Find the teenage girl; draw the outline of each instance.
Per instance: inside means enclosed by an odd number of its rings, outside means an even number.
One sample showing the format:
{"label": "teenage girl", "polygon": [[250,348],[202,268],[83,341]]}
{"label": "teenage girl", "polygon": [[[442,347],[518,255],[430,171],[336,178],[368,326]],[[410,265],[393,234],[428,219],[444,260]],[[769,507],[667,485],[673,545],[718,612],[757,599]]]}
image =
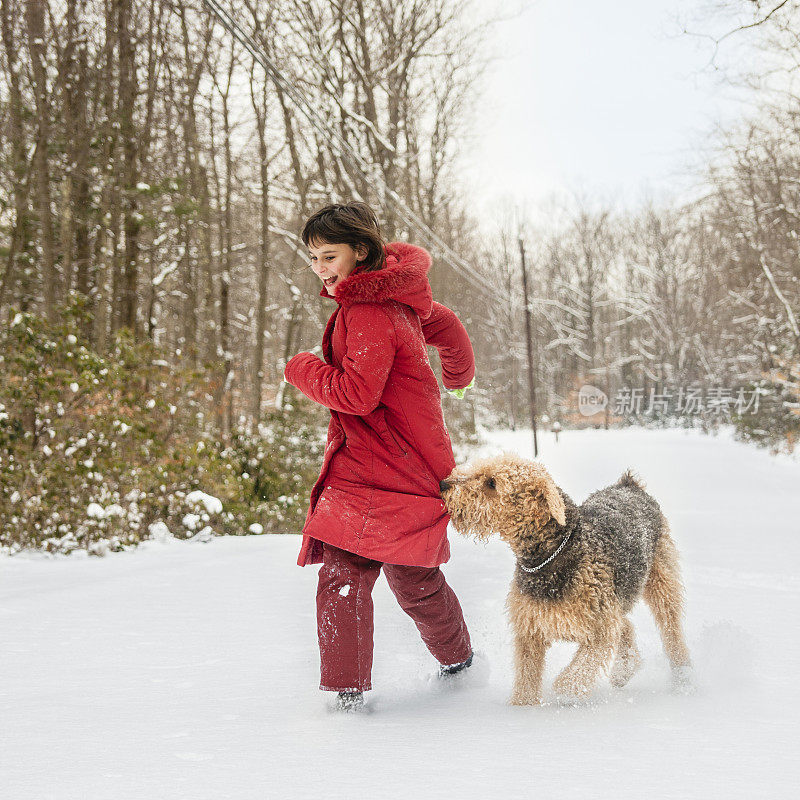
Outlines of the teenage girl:
{"label": "teenage girl", "polygon": [[338,692],[338,707],[347,711],[363,706],[363,692],[371,689],[373,638],[372,588],[382,570],[402,609],[413,619],[427,647],[439,663],[441,677],[467,669],[473,660],[470,639],[459,602],[438,567],[450,558],[446,530],[449,518],[440,495],[439,484],[455,466],[451,443],[443,418],[439,387],[429,361],[426,345],[436,346],[441,358],[444,386],[454,392],[470,386],[474,375],[473,351],[466,330],[452,311],[433,301],[427,275],[432,259],[424,249],[405,243],[384,244],[375,213],[364,203],[352,202],[324,207],[307,221],[301,236],[310,253],[311,267],[322,283],[321,296],[333,299],[336,305],[323,334],[321,359],[307,351],[294,356],[285,367],[285,380],[331,411],[327,442],[321,473],[313,489],[298,564],[321,563],[317,595],[317,619],[321,664],[321,689]]}

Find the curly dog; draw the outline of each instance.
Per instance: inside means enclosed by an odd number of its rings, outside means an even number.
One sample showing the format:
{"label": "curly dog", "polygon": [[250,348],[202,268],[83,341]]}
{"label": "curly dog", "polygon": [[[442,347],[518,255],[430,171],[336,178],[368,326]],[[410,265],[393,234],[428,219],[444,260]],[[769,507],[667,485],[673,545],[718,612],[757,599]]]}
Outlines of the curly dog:
{"label": "curly dog", "polygon": [[542,700],[541,688],[546,649],[557,639],[578,643],[577,654],[553,683],[557,694],[576,698],[588,694],[600,672],[608,669],[613,686],[624,687],[641,663],[632,625],[627,615],[641,596],[654,614],[677,687],[685,686],[689,678],[690,659],[682,628],[683,592],[677,550],[659,505],[629,470],[615,484],[590,495],[579,507],[555,484],[543,466],[509,453],[456,468],[439,486],[456,531],[485,540],[495,532],[510,545],[516,557],[516,567],[508,598],[508,609],[515,637],[515,681],[510,703],[522,705],[537,704]]}

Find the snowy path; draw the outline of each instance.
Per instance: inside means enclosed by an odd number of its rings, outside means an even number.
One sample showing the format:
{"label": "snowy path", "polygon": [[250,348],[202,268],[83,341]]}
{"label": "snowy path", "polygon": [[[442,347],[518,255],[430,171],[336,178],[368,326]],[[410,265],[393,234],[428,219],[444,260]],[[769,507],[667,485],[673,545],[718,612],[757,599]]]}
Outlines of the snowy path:
{"label": "snowy path", "polygon": [[[633,614],[646,665],[622,692],[601,681],[589,702],[575,707],[511,708],[505,704],[511,681],[510,635],[502,611],[513,558],[500,541],[485,546],[453,537],[454,557],[444,570],[461,599],[475,644],[492,663],[488,683],[475,680],[444,694],[428,678],[435,666],[382,581],[376,587],[376,651],[371,715],[341,717],[326,711],[326,697],[319,693],[313,610],[316,570],[294,567],[298,537],[219,538],[208,544],[149,543],[138,551],[100,559],[15,557],[0,559],[0,799],[5,800],[228,798],[641,798],[794,798],[800,774],[797,767],[800,647],[796,624],[800,607],[800,463],[719,438],[674,431],[589,432],[564,433],[558,446],[546,437],[542,454],[554,477],[577,502],[632,465],[663,505],[682,553],[688,593],[688,635],[696,665],[697,693],[688,697],[672,695],[654,624],[642,605]],[[550,651],[546,676],[547,686],[572,649],[563,644]],[[528,435],[494,434],[494,443],[525,452]]]}

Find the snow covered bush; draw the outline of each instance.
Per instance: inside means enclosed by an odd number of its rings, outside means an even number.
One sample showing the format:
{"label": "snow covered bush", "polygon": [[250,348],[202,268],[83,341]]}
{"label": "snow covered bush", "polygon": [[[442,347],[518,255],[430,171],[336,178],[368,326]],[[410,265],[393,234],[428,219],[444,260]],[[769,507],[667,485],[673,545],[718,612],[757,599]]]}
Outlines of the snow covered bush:
{"label": "snow covered bush", "polygon": [[800,441],[800,362],[793,362],[787,359],[773,357],[774,367],[759,380],[752,384],[750,390],[759,390],[759,404],[757,410],[734,418],[734,424],[738,437],[745,441],[751,441],[770,448],[774,452],[792,452]]}
{"label": "snow covered bush", "polygon": [[274,411],[265,418],[254,432],[239,431],[235,433],[229,455],[236,460],[240,473],[249,486],[252,502],[258,510],[258,523],[266,533],[300,532],[305,519],[310,491],[317,477],[323,459],[327,413],[318,406],[302,402],[286,408],[283,412]]}
{"label": "snow covered bush", "polygon": [[136,343],[124,332],[105,356],[91,351],[82,336],[79,314],[67,312],[59,325],[52,326],[27,313],[12,314],[12,323],[0,332],[0,547],[13,551],[26,547],[61,552],[83,549],[98,555],[151,538],[151,525],[160,522],[177,537],[190,538],[202,533],[246,534],[249,530],[297,531],[298,508],[305,503],[312,466],[321,462],[321,434],[318,425],[300,424],[290,415],[263,426],[264,435],[243,439],[239,433],[227,447],[218,441],[209,419],[209,377],[201,371],[172,367],[150,342]]}

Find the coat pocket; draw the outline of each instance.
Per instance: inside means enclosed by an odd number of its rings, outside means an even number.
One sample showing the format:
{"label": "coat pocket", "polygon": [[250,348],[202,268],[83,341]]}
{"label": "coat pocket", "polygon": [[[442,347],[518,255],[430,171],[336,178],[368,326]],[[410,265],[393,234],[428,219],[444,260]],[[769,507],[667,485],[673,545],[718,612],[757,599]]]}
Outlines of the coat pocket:
{"label": "coat pocket", "polygon": [[386,421],[385,414],[385,406],[379,406],[363,418],[365,423],[376,433],[386,447],[388,451],[394,455],[401,456],[407,455],[407,451],[398,437],[394,434]]}

